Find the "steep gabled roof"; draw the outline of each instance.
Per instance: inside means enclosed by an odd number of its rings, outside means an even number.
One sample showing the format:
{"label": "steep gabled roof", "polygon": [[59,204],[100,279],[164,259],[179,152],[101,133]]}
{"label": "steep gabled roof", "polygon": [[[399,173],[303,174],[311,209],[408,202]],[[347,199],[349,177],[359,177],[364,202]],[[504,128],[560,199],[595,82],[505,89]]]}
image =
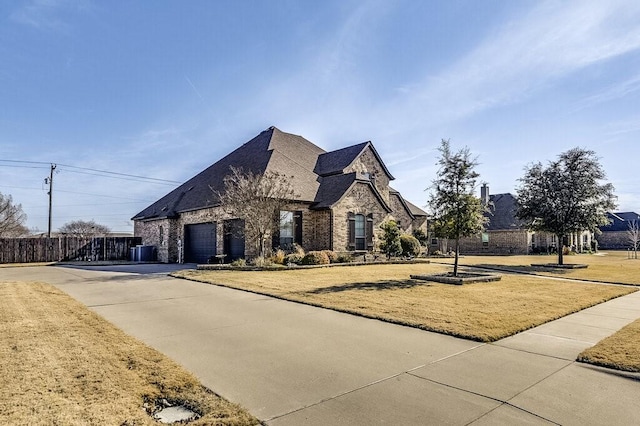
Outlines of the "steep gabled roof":
{"label": "steep gabled roof", "polygon": [[486,228],[488,230],[520,230],[525,229],[524,222],[518,219],[515,214],[516,213],[517,205],[515,197],[509,193],[500,194],[490,195],[490,208],[491,214],[488,214],[489,222]]}
{"label": "steep gabled roof", "polygon": [[[224,177],[228,175],[231,167],[239,168],[246,172],[261,174],[272,172],[281,174],[289,178],[296,195],[295,201],[308,202],[311,208],[318,209],[330,208],[342,199],[355,184],[364,184],[368,186],[385,209],[390,212],[390,208],[371,181],[354,172],[345,174],[345,170],[369,148],[389,178],[393,179],[371,142],[366,142],[331,152],[327,152],[300,136],[283,132],[274,127],[270,127],[151,205],[136,215],[132,220],[147,220],[178,217],[179,213],[217,206],[219,201],[214,193],[224,191]],[[426,216],[425,212],[411,203],[406,202],[398,192],[393,190],[411,216]]]}
{"label": "steep gabled roof", "polygon": [[611,223],[607,225],[599,227],[600,231],[605,232],[616,232],[627,231],[629,228],[629,223],[634,220],[640,221],[640,215],[634,212],[615,212],[617,213],[608,212],[607,215]]}
{"label": "steep gabled roof", "polygon": [[315,167],[314,172],[321,176],[326,176],[343,173],[345,169],[351,165],[367,148],[370,148],[376,158],[391,181],[394,179],[370,141],[362,143],[337,150],[325,153],[319,156]]}
{"label": "steep gabled roof", "polygon": [[391,196],[396,196],[406,211],[413,220],[417,216],[427,216],[427,213],[418,207],[410,203],[403,198],[399,191],[389,187],[389,192]]}
{"label": "steep gabled roof", "polygon": [[224,187],[223,179],[229,172],[231,166],[256,174],[262,174],[268,171],[280,173],[290,177],[296,194],[300,201],[313,201],[318,187],[317,177],[312,171],[317,157],[323,150],[300,136],[284,133],[274,127],[270,127],[202,172],[195,176],[136,215],[133,220],[155,218],[174,217],[180,212],[216,206],[218,202],[213,191],[222,191]]}
{"label": "steep gabled roof", "polygon": [[428,216],[427,212],[424,211],[424,210],[408,201],[404,199],[403,199],[406,204],[411,212],[413,216],[419,217],[422,216]]}
{"label": "steep gabled roof", "polygon": [[316,198],[311,208],[316,209],[322,209],[331,208],[341,200],[355,184],[366,184],[374,194],[384,209],[390,212],[392,211],[370,180],[358,178],[358,173],[354,172],[347,174],[330,175],[320,178],[320,187],[317,193]]}

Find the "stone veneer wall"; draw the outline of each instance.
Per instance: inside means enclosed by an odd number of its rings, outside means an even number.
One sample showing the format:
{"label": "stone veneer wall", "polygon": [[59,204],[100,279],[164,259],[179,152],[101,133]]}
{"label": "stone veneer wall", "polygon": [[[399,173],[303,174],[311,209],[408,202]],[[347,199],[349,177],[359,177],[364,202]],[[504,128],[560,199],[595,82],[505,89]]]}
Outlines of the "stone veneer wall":
{"label": "stone veneer wall", "polygon": [[[159,219],[158,220],[146,221],[134,221],[134,236],[141,237],[143,245],[148,245],[155,246],[157,250],[157,257],[159,262],[168,262],[168,250],[170,243],[170,219]],[[163,242],[160,241],[160,228],[163,227]]]}
{"label": "stone veneer wall", "polygon": [[354,172],[363,173],[369,173],[372,178],[373,176],[375,186],[378,191],[387,204],[389,204],[390,199],[389,188],[389,179],[382,166],[371,149],[372,148],[368,148],[355,160],[351,166],[345,169],[345,173],[350,173]]}
{"label": "stone veneer wall", "polygon": [[340,252],[348,251],[348,212],[365,215],[373,214],[374,241],[374,248],[377,248],[381,233],[380,224],[391,217],[378,200],[369,186],[364,183],[356,183],[339,203],[334,206],[332,222],[333,234],[333,251]]}
{"label": "stone veneer wall", "polygon": [[392,210],[392,215],[394,220],[398,223],[400,228],[407,233],[411,233],[413,229],[414,221],[410,215],[406,210],[400,199],[398,194],[391,194],[389,206]]}

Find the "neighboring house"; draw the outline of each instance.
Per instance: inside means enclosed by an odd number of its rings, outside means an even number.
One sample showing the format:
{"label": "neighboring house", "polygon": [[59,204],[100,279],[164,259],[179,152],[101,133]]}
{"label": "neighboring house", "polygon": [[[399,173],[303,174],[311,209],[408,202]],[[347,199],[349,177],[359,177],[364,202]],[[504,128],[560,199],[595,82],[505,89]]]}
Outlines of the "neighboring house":
{"label": "neighboring house", "polygon": [[[460,253],[473,254],[521,254],[557,252],[558,242],[555,235],[544,232],[532,232],[525,227],[524,222],[516,218],[517,202],[515,196],[509,193],[491,195],[487,183],[481,187],[481,199],[484,204],[489,206],[489,211],[486,215],[489,221],[483,233],[475,237],[460,239]],[[585,232],[571,234],[563,244],[578,252],[587,251],[591,248],[592,234]],[[442,250],[443,242],[431,239],[432,251],[436,249]],[[453,247],[452,243],[448,241],[447,247]]]}
{"label": "neighboring house", "polygon": [[[188,262],[207,263],[217,256],[227,261],[256,255],[255,242],[244,236],[244,218],[229,217],[216,200],[214,192],[224,190],[223,180],[232,166],[256,174],[275,172],[290,177],[297,199],[291,200],[286,210],[281,212],[280,228],[278,234],[273,236],[273,247],[286,247],[295,242],[307,250],[359,251],[363,252],[375,250],[381,224],[390,219],[396,220],[404,231],[409,232],[418,227],[426,228],[426,213],[403,198],[400,193],[390,187],[389,182],[394,179],[370,141],[333,151],[327,152],[300,136],[286,133],[272,126],[133,217],[135,235],[143,238],[143,244],[157,246],[159,261],[175,262],[180,259]],[[274,215],[278,212],[264,212]]]}
{"label": "neighboring house", "polygon": [[598,242],[598,248],[605,249],[627,249],[631,247],[629,231],[629,224],[634,220],[640,221],[640,215],[634,212],[620,212],[616,213],[606,213],[610,221],[610,224],[599,228],[601,233],[595,238]]}

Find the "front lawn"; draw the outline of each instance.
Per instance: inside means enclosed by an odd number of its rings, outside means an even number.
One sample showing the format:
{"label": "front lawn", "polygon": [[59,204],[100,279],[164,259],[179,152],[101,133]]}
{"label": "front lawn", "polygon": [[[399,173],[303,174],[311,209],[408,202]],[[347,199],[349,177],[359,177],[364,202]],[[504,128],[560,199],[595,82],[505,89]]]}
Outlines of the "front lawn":
{"label": "front lawn", "polygon": [[[484,266],[492,268],[499,268],[508,269],[519,272],[531,273],[539,275],[578,279],[614,283],[621,283],[640,286],[640,259],[628,259],[626,251],[609,251],[596,254],[588,254],[566,255],[563,263],[570,264],[588,264],[588,269],[559,269],[532,267],[531,264],[557,263],[557,255],[501,256],[485,256],[465,255],[460,258],[460,265],[474,266]],[[452,263],[453,259],[444,258],[432,260],[441,263]]]}
{"label": "front lawn", "polygon": [[184,403],[202,416],[191,425],[242,425],[259,424],[257,420],[240,407],[225,400],[203,387],[194,376],[163,355],[129,336],[51,285],[39,283],[0,282],[0,334],[2,341],[0,348],[0,424],[15,425],[157,425],[150,415],[161,406],[163,399],[172,404]]}
{"label": "front lawn", "polygon": [[621,370],[635,372],[640,372],[640,319],[623,328],[611,336],[601,341],[594,346],[583,351],[578,357],[578,361]]}
{"label": "front lawn", "polygon": [[270,271],[198,271],[188,270],[176,272],[174,276],[250,291],[369,317],[480,341],[494,341],[619,296],[631,293],[636,289],[583,283],[575,283],[521,275],[504,275],[501,281],[459,286],[424,282],[410,279],[411,274],[441,273],[450,270],[449,265],[419,264],[390,264],[314,269]]}

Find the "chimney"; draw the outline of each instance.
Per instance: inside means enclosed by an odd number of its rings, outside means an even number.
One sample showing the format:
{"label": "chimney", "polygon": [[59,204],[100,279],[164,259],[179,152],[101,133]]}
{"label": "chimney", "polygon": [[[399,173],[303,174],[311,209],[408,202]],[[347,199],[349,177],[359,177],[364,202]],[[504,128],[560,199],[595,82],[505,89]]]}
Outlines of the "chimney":
{"label": "chimney", "polygon": [[489,188],[487,183],[483,183],[481,187],[481,201],[484,205],[488,205],[490,197]]}

